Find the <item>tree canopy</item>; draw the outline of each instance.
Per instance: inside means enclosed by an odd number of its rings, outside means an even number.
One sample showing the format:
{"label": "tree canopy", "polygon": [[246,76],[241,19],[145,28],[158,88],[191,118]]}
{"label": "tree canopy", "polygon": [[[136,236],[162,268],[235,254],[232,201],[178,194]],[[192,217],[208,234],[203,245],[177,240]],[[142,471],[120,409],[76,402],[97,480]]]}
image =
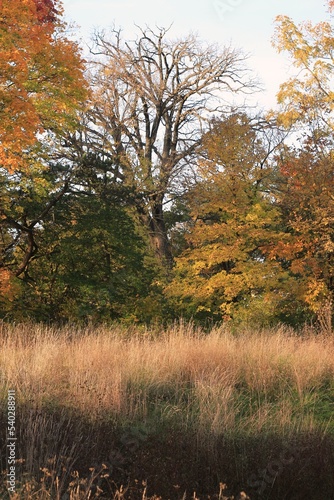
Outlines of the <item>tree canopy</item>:
{"label": "tree canopy", "polygon": [[119,29],[95,33],[89,62],[84,61],[78,44],[69,38],[61,3],[55,0],[1,0],[0,13],[0,319],[17,320],[32,318],[43,321],[119,321],[136,322],[169,321],[181,316],[201,322],[226,321],[261,323],[286,322],[297,325],[320,314],[325,305],[332,305],[334,281],[333,58],[334,37],[331,13],[334,2],[328,1],[329,19],[314,26],[308,22],[297,25],[287,16],[278,16],[272,44],[280,51],[287,53],[295,68],[295,75],[280,85],[277,110],[264,114],[236,104],[238,94],[253,92],[259,87],[246,66],[246,55],[230,46],[208,45],[192,34],[172,41],[169,29],[139,29],[136,40],[126,40]]}

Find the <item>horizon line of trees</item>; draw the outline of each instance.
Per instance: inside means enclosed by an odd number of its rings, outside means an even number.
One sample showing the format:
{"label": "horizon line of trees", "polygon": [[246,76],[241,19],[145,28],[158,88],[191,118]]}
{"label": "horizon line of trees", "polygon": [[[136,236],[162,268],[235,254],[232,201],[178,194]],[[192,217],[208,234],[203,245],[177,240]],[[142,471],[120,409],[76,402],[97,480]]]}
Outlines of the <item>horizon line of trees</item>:
{"label": "horizon line of trees", "polygon": [[288,17],[278,16],[273,41],[278,51],[287,51],[297,74],[279,87],[278,110],[259,115],[237,104],[237,96],[257,91],[260,87],[246,66],[245,54],[232,48],[206,44],[193,35],[170,41],[168,30],[139,29],[136,41],[125,40],[119,30],[95,33],[90,62],[84,61],[78,44],[68,39],[61,2],[54,0],[2,0],[0,16],[0,320],[139,322],[166,321],[182,317],[203,323],[225,321],[267,324],[282,322],[297,325],[317,317],[325,307],[331,307],[334,283],[334,184],[333,103],[334,33],[331,14],[334,2],[328,1],[329,19],[315,26],[308,22],[298,26]]}

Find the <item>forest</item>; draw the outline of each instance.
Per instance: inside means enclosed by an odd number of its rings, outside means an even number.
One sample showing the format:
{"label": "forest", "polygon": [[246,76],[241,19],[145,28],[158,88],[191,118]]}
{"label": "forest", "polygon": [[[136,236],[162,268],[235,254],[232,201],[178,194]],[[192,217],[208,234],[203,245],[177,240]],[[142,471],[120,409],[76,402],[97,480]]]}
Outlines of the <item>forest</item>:
{"label": "forest", "polygon": [[272,41],[278,52],[285,52],[295,69],[294,76],[279,87],[277,110],[257,111],[242,104],[246,96],[262,89],[247,66],[247,57],[238,49],[207,44],[192,34],[173,41],[167,29],[138,28],[136,40],[126,40],[116,27],[108,32],[96,31],[87,58],[68,32],[60,2],[49,0],[2,1],[0,24],[0,191],[1,260],[0,265],[0,318],[5,321],[108,323],[118,321],[128,324],[167,323],[181,317],[202,325],[226,322],[266,325],[284,323],[295,326],[314,320],[332,305],[334,253],[333,114],[333,60],[334,34],[331,13],[333,2],[328,2],[328,19],[316,25],[306,22],[298,26],[286,16],[277,17]]}

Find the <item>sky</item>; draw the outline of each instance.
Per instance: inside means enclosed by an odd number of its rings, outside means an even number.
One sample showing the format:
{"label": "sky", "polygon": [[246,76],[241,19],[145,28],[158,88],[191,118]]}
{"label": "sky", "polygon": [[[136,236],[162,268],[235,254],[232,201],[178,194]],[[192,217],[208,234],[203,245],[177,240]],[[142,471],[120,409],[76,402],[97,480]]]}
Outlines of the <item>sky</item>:
{"label": "sky", "polygon": [[308,20],[314,23],[327,19],[326,4],[325,0],[139,0],[63,0],[66,21],[75,23],[78,27],[77,32],[84,46],[89,43],[94,30],[114,26],[123,28],[125,37],[135,38],[137,30],[135,25],[165,28],[171,26],[169,38],[184,36],[190,33],[196,33],[200,39],[225,46],[229,45],[242,50],[249,55],[247,65],[259,78],[264,90],[252,97],[252,104],[266,110],[276,106],[276,94],[279,88],[279,84],[285,82],[291,70],[291,63],[286,55],[278,54],[270,43],[274,32],[274,20],[277,15],[288,15],[297,23]]}

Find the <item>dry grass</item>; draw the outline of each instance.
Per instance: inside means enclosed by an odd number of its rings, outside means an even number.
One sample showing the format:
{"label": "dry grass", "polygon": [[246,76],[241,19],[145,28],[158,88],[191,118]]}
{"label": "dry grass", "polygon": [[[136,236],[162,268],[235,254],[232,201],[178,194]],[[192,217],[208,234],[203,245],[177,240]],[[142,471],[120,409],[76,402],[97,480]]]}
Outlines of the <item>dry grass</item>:
{"label": "dry grass", "polygon": [[[195,425],[201,431],[216,434],[243,429],[256,432],[266,427],[284,431],[293,424],[300,430],[312,429],[315,424],[310,408],[316,405],[318,393],[323,388],[333,391],[334,359],[334,342],[332,337],[319,335],[298,336],[292,331],[282,327],[270,331],[246,332],[235,336],[225,329],[214,329],[208,335],[187,325],[181,324],[162,332],[145,330],[130,332],[119,327],[113,329],[99,328],[79,331],[73,326],[61,330],[44,326],[28,325],[6,326],[0,340],[0,369],[3,389],[16,389],[19,403],[40,406],[47,404],[71,407],[94,418],[110,417],[133,420],[147,418],[152,411],[167,419],[177,416],[185,423]],[[302,411],[307,405],[307,413]]]}
{"label": "dry grass", "polygon": [[[309,435],[312,444],[333,433],[334,369],[334,339],[326,330],[324,334],[307,331],[302,335],[283,327],[265,331],[244,331],[235,335],[225,328],[215,328],[208,334],[188,324],[181,323],[163,331],[158,329],[88,327],[84,329],[68,326],[61,329],[34,324],[14,325],[0,324],[0,357],[1,403],[5,409],[8,389],[15,389],[18,414],[18,457],[22,462],[17,464],[20,476],[16,498],[68,498],[73,500],[87,498],[135,498],[133,492],[118,488],[112,481],[129,458],[133,459],[133,465],[147,461],[147,467],[165,474],[166,462],[162,458],[170,445],[173,465],[175,441],[184,438],[185,448],[179,443],[178,469],[183,465],[190,478],[191,463],[202,460],[200,455],[204,449],[220,479],[225,480],[222,471],[230,470],[230,482],[236,474],[241,488],[253,474],[259,460],[265,468],[267,460],[277,460],[281,449],[274,444],[277,435],[283,444],[293,441],[295,437]],[[83,469],[88,465],[96,468],[82,477],[73,472],[84,459]],[[332,445],[323,441],[324,458],[331,464]],[[164,449],[149,448],[151,442],[164,435]],[[142,499],[155,498],[143,487],[137,492]],[[230,460],[240,443],[245,455]],[[221,491],[212,498],[227,498]],[[170,481],[174,476],[174,468],[171,464]],[[108,470],[100,469],[102,463],[107,463]],[[297,474],[299,465],[297,459],[294,463]],[[100,495],[100,486],[106,496]],[[106,479],[111,470],[110,480]]]}
{"label": "dry grass", "polygon": [[[93,500],[98,498],[112,500],[131,500],[133,497],[128,487],[118,486],[115,484],[111,487],[107,497],[97,483],[104,479],[109,478],[109,474],[106,472],[104,466],[98,471],[91,469],[89,478],[81,478],[77,472],[73,472],[69,486],[65,495],[62,493],[62,489],[57,477],[54,476],[54,471],[46,468],[42,469],[43,475],[42,479],[39,484],[33,480],[27,481],[18,492],[11,495],[10,500],[48,500],[52,498],[56,500]],[[227,485],[220,482],[219,491],[214,497],[218,500],[250,500],[250,498],[245,492],[241,491],[236,497],[232,496],[226,496],[225,492]],[[162,497],[155,495],[151,496],[147,496],[147,484],[144,480],[142,483],[142,490],[140,496],[140,500],[162,500]],[[201,500],[194,491],[192,495],[187,495],[185,491],[180,500]],[[54,485],[53,489],[50,488],[50,478]]]}

